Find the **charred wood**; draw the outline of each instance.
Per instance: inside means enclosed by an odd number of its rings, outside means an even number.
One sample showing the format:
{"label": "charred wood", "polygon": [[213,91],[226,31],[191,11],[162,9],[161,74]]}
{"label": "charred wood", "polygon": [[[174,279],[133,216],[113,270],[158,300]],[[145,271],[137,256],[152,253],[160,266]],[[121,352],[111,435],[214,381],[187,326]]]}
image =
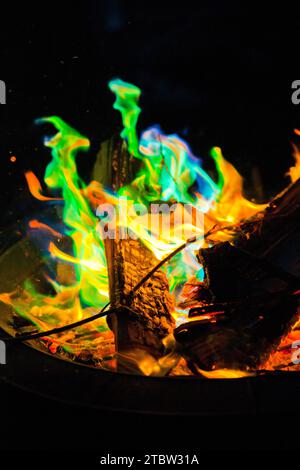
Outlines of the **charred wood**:
{"label": "charred wood", "polygon": [[223,368],[231,368],[248,369],[260,367],[279,343],[282,336],[286,334],[297,318],[298,296],[293,294],[299,289],[300,271],[300,255],[298,250],[300,235],[300,180],[273,201],[265,211],[256,216],[256,220],[248,220],[240,226],[239,234],[232,241],[218,244],[211,248],[199,250],[198,261],[203,265],[205,273],[204,283],[198,288],[198,295],[193,294],[193,301],[199,304],[190,311],[190,316],[198,319],[175,329],[175,337],[182,346],[185,355],[202,369]]}

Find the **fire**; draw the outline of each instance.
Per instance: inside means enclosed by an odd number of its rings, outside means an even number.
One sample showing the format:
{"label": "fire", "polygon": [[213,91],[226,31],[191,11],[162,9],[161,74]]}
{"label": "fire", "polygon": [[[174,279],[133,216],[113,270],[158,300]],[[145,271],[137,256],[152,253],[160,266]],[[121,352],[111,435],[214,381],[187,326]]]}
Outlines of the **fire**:
{"label": "fire", "polygon": [[205,371],[198,368],[197,368],[199,373],[203,376],[210,379],[235,379],[239,378],[250,377],[254,375],[254,373],[249,372],[245,371],[226,369],[221,369],[209,371]]}
{"label": "fire", "polygon": [[220,148],[217,147],[212,149],[212,155],[217,167],[219,175],[219,185],[221,188],[220,194],[216,202],[212,207],[210,212],[216,221],[228,224],[237,224],[242,220],[248,218],[267,207],[267,204],[256,204],[246,199],[243,195],[243,181],[241,176],[238,172],[223,156]]}
{"label": "fire", "polygon": [[29,221],[28,225],[30,229],[36,229],[42,231],[47,231],[51,233],[54,237],[58,238],[62,238],[63,235],[59,232],[54,229],[48,225],[37,220],[33,220]]}
{"label": "fire", "polygon": [[32,195],[37,199],[41,201],[55,201],[60,199],[58,199],[42,195],[42,188],[40,183],[38,179],[32,171],[29,171],[25,173],[25,177],[27,181],[28,187]]}
{"label": "fire", "polygon": [[[290,177],[292,182],[295,182],[300,176],[300,154],[299,150],[297,146],[293,144],[293,154],[295,161],[295,165],[290,168],[288,174]],[[300,131],[296,129],[294,131],[296,135],[300,136]]]}
{"label": "fire", "polygon": [[[118,79],[110,82],[109,87],[116,97],[114,108],[120,111],[124,128],[120,136],[126,141],[130,154],[141,162],[141,168],[131,183],[115,192],[110,188],[105,188],[95,181],[85,184],[77,172],[76,159],[78,154],[89,149],[90,141],[57,117],[40,118],[39,123],[51,123],[58,132],[55,136],[45,141],[45,145],[51,150],[52,158],[46,169],[44,178],[45,190],[32,171],[25,174],[29,190],[34,197],[46,204],[56,202],[62,209],[60,226],[56,229],[41,221],[35,220],[29,221],[29,232],[41,232],[44,237],[49,236],[48,248],[44,258],[50,263],[56,263],[58,267],[62,265],[70,274],[68,283],[61,282],[58,274],[51,278],[47,273],[47,279],[55,293],[47,295],[40,293],[34,285],[28,281],[24,285],[21,293],[4,293],[0,295],[2,302],[11,305],[18,314],[32,322],[39,330],[44,331],[54,326],[67,324],[92,315],[106,305],[109,299],[107,269],[104,243],[97,228],[99,223],[96,211],[99,204],[126,205],[126,215],[117,220],[120,227],[130,229],[161,260],[186,241],[184,234],[188,230],[193,232],[198,241],[173,258],[166,268],[171,289],[178,303],[173,316],[179,321],[188,314],[180,309],[178,304],[186,283],[200,283],[202,274],[194,254],[195,249],[210,243],[227,240],[232,236],[227,226],[237,226],[243,220],[256,214],[265,208],[267,204],[257,204],[246,199],[243,194],[243,179],[236,169],[224,158],[220,148],[213,148],[211,154],[216,167],[217,182],[205,171],[187,143],[176,134],[165,135],[159,127],[149,128],[138,137],[136,126],[141,110],[138,103],[141,92],[139,88]],[[144,204],[147,208],[156,201],[177,203],[181,206],[188,204],[205,219],[203,226],[177,224],[170,233],[153,230],[150,234],[148,225],[149,215],[138,216],[130,211],[135,203]],[[87,325],[81,331],[89,338],[87,346],[94,349],[102,342],[112,342],[112,334],[102,318]],[[62,335],[48,339],[54,349],[59,345],[75,353],[82,349],[76,341],[76,335],[72,330]],[[211,372],[199,371],[207,378],[230,378],[246,376],[251,373],[240,371],[216,370]],[[292,182],[300,177],[300,152],[294,147],[295,165],[288,171]],[[71,249],[65,250],[64,240],[72,240]],[[211,234],[208,241],[204,240],[204,236],[210,230]],[[111,347],[107,346],[109,354]]]}

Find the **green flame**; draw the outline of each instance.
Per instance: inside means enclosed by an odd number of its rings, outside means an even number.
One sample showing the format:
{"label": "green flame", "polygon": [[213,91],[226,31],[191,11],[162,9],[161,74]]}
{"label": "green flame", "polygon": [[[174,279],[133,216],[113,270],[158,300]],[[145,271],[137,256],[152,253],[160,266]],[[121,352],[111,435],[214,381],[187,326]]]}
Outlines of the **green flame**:
{"label": "green flame", "polygon": [[80,298],[88,305],[97,307],[107,300],[107,294],[103,297],[103,292],[107,291],[108,285],[106,273],[106,263],[104,246],[103,242],[99,237],[96,230],[97,220],[82,190],[87,186],[79,177],[75,160],[79,150],[88,150],[90,144],[88,139],[84,137],[57,117],[48,117],[38,121],[52,123],[58,131],[54,137],[45,141],[46,145],[52,149],[52,160],[47,166],[44,179],[48,187],[52,189],[61,190],[64,203],[63,212],[63,220],[68,228],[68,235],[73,239],[74,257],[79,261],[74,264],[76,275],[80,288]]}
{"label": "green flame", "polygon": [[138,101],[142,91],[137,87],[129,83],[127,83],[119,79],[116,79],[109,82],[109,88],[116,96],[116,100],[113,107],[121,112],[124,128],[121,134],[121,137],[128,142],[128,149],[131,154],[140,159],[139,149],[138,151],[139,145],[136,129],[137,120],[141,110],[138,105]]}

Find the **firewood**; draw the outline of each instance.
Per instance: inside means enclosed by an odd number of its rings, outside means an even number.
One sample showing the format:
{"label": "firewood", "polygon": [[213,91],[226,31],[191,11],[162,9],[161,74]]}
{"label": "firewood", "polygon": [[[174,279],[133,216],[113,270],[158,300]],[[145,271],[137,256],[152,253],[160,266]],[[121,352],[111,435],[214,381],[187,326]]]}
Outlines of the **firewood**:
{"label": "firewood", "polygon": [[[286,334],[297,318],[298,297],[292,294],[299,288],[300,278],[299,264],[300,256],[297,248],[300,236],[300,180],[273,201],[264,212],[257,215],[255,220],[249,219],[242,224],[238,235],[232,241],[218,244],[211,248],[199,250],[198,259],[204,268],[205,276],[203,285],[199,286],[198,296],[194,294],[194,304],[198,304],[189,314],[198,320],[180,326],[175,332],[175,337],[182,346],[184,354],[193,362],[203,369],[222,368],[256,368],[262,365],[279,343],[282,336]],[[201,321],[204,314],[208,320]]]}
{"label": "firewood", "polygon": [[97,155],[97,159],[93,171],[93,178],[104,186],[108,187],[116,191],[125,185],[130,183],[134,178],[135,173],[139,163],[140,162],[128,153],[127,146],[125,142],[117,136],[113,136],[112,138],[101,143],[100,149]]}
{"label": "firewood", "polygon": [[[161,357],[164,348],[163,339],[174,329],[174,321],[171,315],[173,307],[173,301],[169,291],[168,281],[165,275],[161,270],[157,270],[153,276],[143,284],[135,294],[131,295],[133,289],[149,271],[157,265],[158,261],[152,252],[138,240],[128,239],[120,239],[118,232],[115,239],[105,239],[105,243],[109,280],[110,300],[113,308],[117,308],[117,313],[111,315],[108,319],[108,324],[114,333],[115,337],[117,356],[117,367],[119,371],[128,372],[145,373],[145,363],[152,363],[152,359]],[[115,138],[110,141],[102,144],[93,176],[102,183],[111,187],[116,191],[131,181],[134,173],[135,159],[128,153],[126,144]],[[143,365],[139,364],[139,357]]]}
{"label": "firewood", "polygon": [[[147,281],[133,297],[131,295],[132,289],[158,262],[153,253],[138,240],[110,240],[106,245],[107,258],[109,262],[110,298],[113,307],[118,307],[118,313],[112,315],[109,319],[109,324],[115,334],[119,361],[123,362],[128,353],[133,351],[137,354],[139,349],[146,350],[152,357],[159,358],[163,352],[163,339],[174,329],[174,321],[171,315],[173,303],[169,290],[168,282],[164,273],[160,269]],[[122,369],[129,367],[134,368],[134,364],[123,364]],[[122,308],[125,304],[131,310]],[[135,368],[139,369],[138,363]]]}

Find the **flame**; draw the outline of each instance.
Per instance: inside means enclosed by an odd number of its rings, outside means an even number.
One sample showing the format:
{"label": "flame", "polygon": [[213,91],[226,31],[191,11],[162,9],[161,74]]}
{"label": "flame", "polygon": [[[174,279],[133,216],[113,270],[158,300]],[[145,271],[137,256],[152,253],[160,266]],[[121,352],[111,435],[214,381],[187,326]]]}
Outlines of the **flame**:
{"label": "flame", "polygon": [[[295,160],[295,165],[290,168],[288,172],[288,176],[289,175],[292,182],[293,184],[300,176],[300,152],[298,147],[294,144],[292,144],[293,150],[293,156]],[[300,130],[295,129],[294,131],[296,135],[300,136]]]}
{"label": "flame", "polygon": [[141,90],[137,87],[129,83],[124,82],[118,78],[109,82],[109,88],[116,96],[116,100],[113,107],[121,112],[124,129],[121,134],[121,137],[128,142],[128,148],[130,153],[136,157],[139,157],[138,146],[138,138],[136,128],[138,117],[141,111],[137,103],[141,94]]}
{"label": "flame", "polygon": [[51,235],[57,238],[62,238],[63,235],[59,232],[54,229],[48,225],[39,221],[35,219],[30,221],[29,222],[28,224],[29,228],[47,232],[51,233]]}
{"label": "flame", "polygon": [[[194,255],[195,250],[201,246],[230,239],[232,234],[225,229],[228,225],[237,226],[245,219],[262,211],[268,205],[254,203],[243,196],[243,179],[236,169],[223,156],[219,147],[212,148],[211,156],[216,166],[217,182],[204,170],[200,159],[194,155],[188,144],[176,134],[167,135],[157,126],[144,130],[139,140],[136,128],[138,117],[141,111],[138,103],[141,92],[138,87],[118,79],[109,82],[109,87],[116,97],[114,108],[120,111],[124,128],[121,135],[126,142],[130,153],[140,161],[140,169],[131,183],[115,192],[95,181],[85,184],[78,175],[76,160],[79,153],[89,149],[90,141],[56,116],[39,119],[37,123],[51,123],[58,132],[53,137],[45,140],[45,144],[51,151],[52,159],[46,168],[44,181],[48,191],[61,196],[55,197],[44,195],[41,184],[33,172],[29,171],[25,174],[30,193],[37,199],[44,202],[62,201],[62,224],[58,231],[44,222],[33,220],[29,222],[29,228],[42,231],[44,238],[47,234],[58,239],[49,241],[45,259],[71,271],[71,283],[65,284],[60,281],[58,274],[54,278],[46,277],[56,293],[52,295],[41,294],[33,284],[26,280],[21,296],[15,293],[4,293],[0,295],[0,300],[10,305],[22,316],[28,319],[40,330],[45,330],[54,325],[63,325],[91,315],[105,305],[109,298],[107,269],[104,244],[98,229],[99,220],[95,211],[100,204],[106,203],[121,207],[118,226],[128,229],[153,251],[158,259],[162,259],[187,240],[186,232],[192,232],[199,240],[174,257],[165,268],[168,276],[171,290],[178,300],[185,284],[190,280],[197,283],[203,279],[203,273]],[[144,204],[149,210],[156,201],[178,203],[179,219],[173,213],[174,221],[170,230],[162,230],[159,226],[149,232],[149,214],[135,215],[131,210],[135,203]],[[218,370],[208,372],[202,370],[198,372],[208,378],[233,378],[249,376],[246,371]],[[97,343],[105,337],[112,338],[104,320],[100,320],[85,327],[84,331],[94,330]],[[288,171],[292,182],[300,177],[300,152],[294,147],[295,165]],[[68,348],[76,348],[71,332],[51,340]],[[64,237],[72,240],[72,251],[65,250],[64,245],[56,246]],[[186,312],[178,307],[174,314],[178,321],[186,320]],[[193,208],[193,218],[186,222],[187,203]],[[203,226],[196,226],[194,221],[198,216],[203,217]],[[157,367],[154,362],[150,364],[148,374]],[[208,241],[204,240],[204,233],[212,231]]]}
{"label": "flame", "polygon": [[252,376],[255,374],[253,372],[243,371],[244,370],[224,369],[218,369],[210,371],[206,371],[201,369],[197,367],[197,372],[198,370],[199,374],[207,378],[212,379],[234,379],[248,377]]}
{"label": "flame", "polygon": [[267,207],[267,204],[256,204],[246,199],[243,195],[243,179],[236,169],[223,157],[221,149],[218,147],[213,148],[211,153],[217,168],[220,180],[219,185],[221,188],[220,194],[216,202],[211,209],[210,214],[218,223],[223,222],[227,224],[235,224],[246,218],[250,217],[260,211]]}
{"label": "flame", "polygon": [[31,193],[35,198],[41,201],[54,201],[61,200],[61,198],[54,198],[42,195],[42,188],[40,183],[38,179],[32,171],[29,171],[25,173],[25,177],[27,181],[28,186]]}

